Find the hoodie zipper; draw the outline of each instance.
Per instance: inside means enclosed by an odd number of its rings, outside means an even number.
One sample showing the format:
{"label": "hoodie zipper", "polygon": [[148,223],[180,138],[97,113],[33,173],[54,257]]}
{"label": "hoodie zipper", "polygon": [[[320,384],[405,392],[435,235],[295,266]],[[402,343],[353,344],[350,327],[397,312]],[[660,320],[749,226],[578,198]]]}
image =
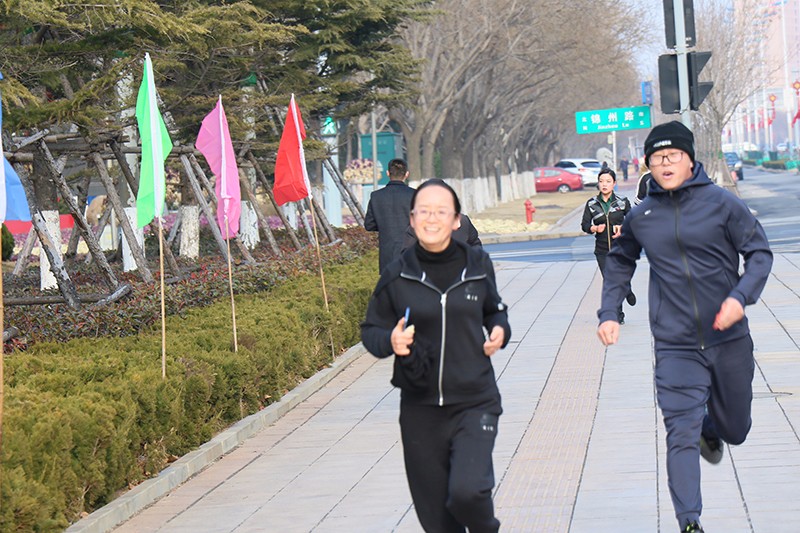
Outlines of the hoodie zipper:
{"label": "hoodie zipper", "polygon": [[439,403],[440,407],[444,405],[443,384],[443,374],[445,355],[446,324],[446,313],[447,291],[443,293],[442,292],[440,301],[441,305],[441,322],[442,320],[441,334],[440,363],[438,381]]}
{"label": "hoodie zipper", "polygon": [[441,316],[442,325],[441,330],[440,359],[439,372],[437,384],[438,388],[438,404],[440,407],[444,405],[443,380],[443,375],[445,359],[446,337],[446,308],[447,296],[450,291],[467,282],[486,278],[486,274],[470,277],[466,277],[466,267],[463,272],[460,280],[443,292],[432,284],[425,281],[424,276],[420,279],[401,272],[400,277],[407,279],[417,281],[434,290],[440,294]]}
{"label": "hoodie zipper", "polygon": [[675,209],[675,229],[676,241],[681,254],[681,258],[684,265],[686,275],[690,291],[690,297],[691,297],[700,348],[704,350],[704,341],[701,322],[697,302],[693,279],[689,266],[688,258],[684,247],[681,241],[679,229],[680,215],[680,211],[678,203],[672,191],[669,194]]}

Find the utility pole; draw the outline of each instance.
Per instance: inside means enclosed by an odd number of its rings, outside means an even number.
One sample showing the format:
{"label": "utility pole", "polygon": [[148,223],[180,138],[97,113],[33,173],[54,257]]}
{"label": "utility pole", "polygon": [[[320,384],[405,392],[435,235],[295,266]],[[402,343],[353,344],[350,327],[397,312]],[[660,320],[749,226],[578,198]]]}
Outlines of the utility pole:
{"label": "utility pole", "polygon": [[694,20],[693,0],[663,0],[665,19],[665,28],[667,47],[673,49],[675,53],[669,53],[659,56],[658,62],[662,112],[666,114],[680,113],[682,121],[688,128],[692,127],[691,110],[697,110],[713,86],[713,82],[700,82],[698,78],[700,72],[711,57],[711,52],[686,51],[688,47],[693,47],[696,42]]}
{"label": "utility pole", "polygon": [[376,116],[374,105],[371,111],[371,130],[372,152],[373,174],[373,192],[377,190],[379,178],[378,173],[377,146]]}
{"label": "utility pole", "polygon": [[675,36],[675,47],[677,59],[677,65],[678,83],[680,99],[680,113],[682,122],[687,128],[692,129],[692,119],[690,110],[689,74],[688,69],[684,4],[683,0],[671,0],[673,4],[673,16]]}

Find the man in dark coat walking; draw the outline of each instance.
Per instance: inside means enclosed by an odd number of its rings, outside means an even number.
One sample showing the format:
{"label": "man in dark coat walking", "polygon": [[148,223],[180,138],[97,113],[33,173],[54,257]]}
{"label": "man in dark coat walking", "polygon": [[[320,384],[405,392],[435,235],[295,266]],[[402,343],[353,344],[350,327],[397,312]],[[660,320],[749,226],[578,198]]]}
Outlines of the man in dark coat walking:
{"label": "man in dark coat walking", "polygon": [[381,273],[390,262],[401,254],[406,229],[409,224],[410,203],[414,190],[405,183],[409,175],[406,162],[401,159],[394,159],[389,162],[387,173],[390,180],[384,188],[372,192],[364,222],[364,226],[367,231],[377,231],[379,235],[379,270]]}

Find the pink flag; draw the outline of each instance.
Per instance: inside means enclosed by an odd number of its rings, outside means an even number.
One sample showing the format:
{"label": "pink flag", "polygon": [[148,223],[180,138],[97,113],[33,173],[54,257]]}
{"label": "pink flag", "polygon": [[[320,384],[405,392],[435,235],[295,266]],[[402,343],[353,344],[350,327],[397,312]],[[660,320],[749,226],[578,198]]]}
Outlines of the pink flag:
{"label": "pink flag", "polygon": [[227,239],[236,235],[239,229],[239,221],[241,209],[241,195],[237,163],[231,140],[228,124],[220,96],[216,107],[204,118],[195,146],[204,156],[209,166],[216,177],[215,193],[218,201],[217,212],[217,218],[223,238]]}
{"label": "pink flag", "polygon": [[275,163],[275,177],[273,192],[276,203],[282,205],[288,202],[297,201],[310,196],[310,189],[302,141],[306,136],[301,114],[292,95]]}

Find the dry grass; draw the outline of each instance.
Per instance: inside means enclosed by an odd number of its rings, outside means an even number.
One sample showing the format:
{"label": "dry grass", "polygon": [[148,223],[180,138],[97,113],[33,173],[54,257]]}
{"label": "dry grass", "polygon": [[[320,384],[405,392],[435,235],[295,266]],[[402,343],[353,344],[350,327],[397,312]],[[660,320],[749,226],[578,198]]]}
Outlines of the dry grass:
{"label": "dry grass", "polygon": [[[575,191],[563,194],[559,193],[540,193],[530,198],[536,210],[533,221],[553,224],[579,207],[583,206],[589,198],[597,194],[596,190],[592,188],[581,191]],[[525,200],[521,199],[494,207],[470,216],[474,219],[509,220],[525,222]]]}

